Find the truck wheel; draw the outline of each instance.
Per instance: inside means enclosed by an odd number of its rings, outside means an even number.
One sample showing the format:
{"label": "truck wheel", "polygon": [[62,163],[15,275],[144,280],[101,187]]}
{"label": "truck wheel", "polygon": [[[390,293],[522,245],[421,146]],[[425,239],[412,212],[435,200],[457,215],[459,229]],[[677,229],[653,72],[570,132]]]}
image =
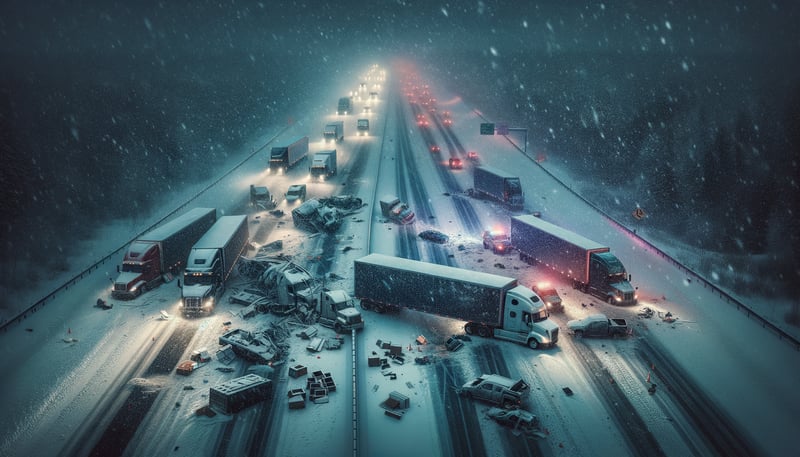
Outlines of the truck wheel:
{"label": "truck wheel", "polygon": [[482,325],[478,327],[478,332],[477,332],[479,336],[485,338],[489,336],[489,329],[485,326]]}
{"label": "truck wheel", "polygon": [[472,335],[474,332],[473,326],[471,324],[467,323],[464,327],[465,333],[468,335]]}
{"label": "truck wheel", "polygon": [[539,346],[539,344],[537,340],[533,338],[531,338],[528,342],[528,347],[532,349],[537,349]]}
{"label": "truck wheel", "polygon": [[514,406],[514,402],[509,399],[504,399],[502,403],[502,407],[505,409],[512,409]]}
{"label": "truck wheel", "polygon": [[609,296],[611,297],[608,297],[607,302],[608,304],[613,305],[615,304],[615,300],[613,296]]}

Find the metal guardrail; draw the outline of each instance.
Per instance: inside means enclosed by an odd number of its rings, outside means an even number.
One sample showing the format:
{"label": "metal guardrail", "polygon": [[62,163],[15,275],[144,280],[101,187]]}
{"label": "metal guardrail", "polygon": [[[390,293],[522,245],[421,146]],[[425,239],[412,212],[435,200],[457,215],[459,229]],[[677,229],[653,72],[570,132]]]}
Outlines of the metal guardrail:
{"label": "metal guardrail", "polygon": [[38,311],[55,299],[58,294],[67,290],[90,273],[95,270],[125,249],[129,244],[156,227],[186,207],[199,197],[212,188],[247,162],[252,159],[255,155],[263,150],[281,134],[290,127],[287,125],[270,138],[265,144],[258,148],[254,149],[252,153],[247,156],[240,162],[204,188],[193,197],[175,209],[170,212],[154,224],[140,232],[130,240],[101,259],[82,271],[11,319],[0,323],[0,331],[6,332],[12,324],[18,324],[25,320],[29,315]]}
{"label": "metal guardrail", "polygon": [[[582,196],[544,167],[531,156],[524,152],[512,141],[506,137],[507,141],[516,149],[529,159],[545,173],[575,196],[587,204],[613,224],[630,235],[641,241],[661,257],[667,260],[685,273],[690,275],[729,303],[735,305],[736,309],[745,313],[747,317],[755,320],[764,328],[768,330],[780,339],[793,346],[795,350],[800,351],[800,340],[791,335],[766,319],[742,302],[709,281],[699,273],[686,266],[644,238],[615,219],[593,203]],[[482,114],[476,111],[476,114],[485,120]]]}

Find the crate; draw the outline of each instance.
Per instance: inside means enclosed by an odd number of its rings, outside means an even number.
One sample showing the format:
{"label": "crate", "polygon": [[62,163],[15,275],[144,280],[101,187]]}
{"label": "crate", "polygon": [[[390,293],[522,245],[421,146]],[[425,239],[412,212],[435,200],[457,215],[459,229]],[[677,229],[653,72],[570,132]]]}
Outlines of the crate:
{"label": "crate", "polygon": [[293,378],[298,378],[298,377],[306,375],[308,373],[308,369],[306,366],[302,365],[297,365],[289,368],[289,376]]}

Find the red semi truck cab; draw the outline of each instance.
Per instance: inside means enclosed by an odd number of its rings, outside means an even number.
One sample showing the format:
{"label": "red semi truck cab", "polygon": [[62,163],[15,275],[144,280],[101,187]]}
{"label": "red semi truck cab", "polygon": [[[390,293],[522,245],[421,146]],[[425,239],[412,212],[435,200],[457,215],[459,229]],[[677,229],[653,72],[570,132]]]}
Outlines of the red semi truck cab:
{"label": "red semi truck cab", "polygon": [[152,242],[134,241],[130,246],[124,257],[120,273],[113,285],[112,296],[116,298],[134,298],[149,289],[154,287],[161,282],[161,254],[158,243]]}

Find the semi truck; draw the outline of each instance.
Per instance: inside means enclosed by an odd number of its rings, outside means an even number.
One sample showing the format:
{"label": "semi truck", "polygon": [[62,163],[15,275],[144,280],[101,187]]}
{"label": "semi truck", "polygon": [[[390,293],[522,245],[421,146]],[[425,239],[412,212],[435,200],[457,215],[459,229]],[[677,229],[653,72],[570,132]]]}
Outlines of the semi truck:
{"label": "semi truck", "polygon": [[269,267],[262,277],[275,293],[276,306],[285,307],[290,311],[297,310],[304,315],[314,314],[320,324],[334,329],[338,332],[348,331],[364,328],[364,323],[360,312],[355,306],[354,301],[346,291],[339,289],[331,290],[321,286],[308,270],[293,262],[281,262]]}
{"label": "semi truck", "polygon": [[343,129],[344,121],[334,121],[326,124],[323,130],[323,137],[325,142],[338,142],[343,141],[344,137]]}
{"label": "semi truck", "polygon": [[573,288],[595,296],[611,304],[626,305],[636,305],[637,297],[624,266],[608,247],[531,215],[511,216],[510,236],[512,245],[519,251],[520,259],[530,263],[537,262],[572,280]]}
{"label": "semi truck", "polygon": [[499,169],[487,166],[478,166],[474,168],[474,182],[473,193],[480,197],[488,197],[506,205],[513,210],[518,210],[523,208],[524,202],[524,196],[519,177],[511,175]]}
{"label": "semi truck", "polygon": [[341,115],[345,115],[349,114],[353,112],[352,105],[352,99],[349,97],[341,97],[338,102],[337,109],[337,114]]}
{"label": "semi truck", "polygon": [[337,152],[334,148],[333,150],[327,150],[318,152],[314,154],[309,170],[312,179],[326,180],[336,174],[337,170]]}
{"label": "semi truck", "polygon": [[132,242],[124,256],[120,272],[112,287],[111,296],[118,299],[132,299],[162,283],[166,274],[178,274],[192,246],[216,222],[216,208],[194,208],[181,216],[149,232]]}
{"label": "semi truck", "polygon": [[360,300],[361,307],[368,310],[389,311],[404,308],[465,321],[464,332],[484,337],[492,337],[524,344],[531,348],[550,347],[557,343],[559,330],[557,325],[551,320],[542,300],[531,290],[512,278],[476,271],[373,253],[356,260],[354,264],[354,297]]}
{"label": "semi truck", "polygon": [[284,146],[276,146],[271,149],[269,161],[269,171],[276,172],[286,171],[300,161],[306,158],[309,148],[309,140],[307,136],[303,136]]}
{"label": "semi truck", "polygon": [[357,131],[359,136],[368,136],[369,134],[369,119],[358,119],[357,122]]}
{"label": "semi truck", "polygon": [[407,204],[403,202],[396,196],[384,196],[379,202],[382,215],[390,220],[403,225],[412,223],[415,218],[415,213],[409,208]]}
{"label": "semi truck", "polygon": [[247,217],[243,215],[221,217],[191,249],[184,272],[184,278],[182,290],[182,310],[185,315],[194,315],[212,312],[216,302],[220,299],[225,289],[225,284],[250,239],[247,224]]}

